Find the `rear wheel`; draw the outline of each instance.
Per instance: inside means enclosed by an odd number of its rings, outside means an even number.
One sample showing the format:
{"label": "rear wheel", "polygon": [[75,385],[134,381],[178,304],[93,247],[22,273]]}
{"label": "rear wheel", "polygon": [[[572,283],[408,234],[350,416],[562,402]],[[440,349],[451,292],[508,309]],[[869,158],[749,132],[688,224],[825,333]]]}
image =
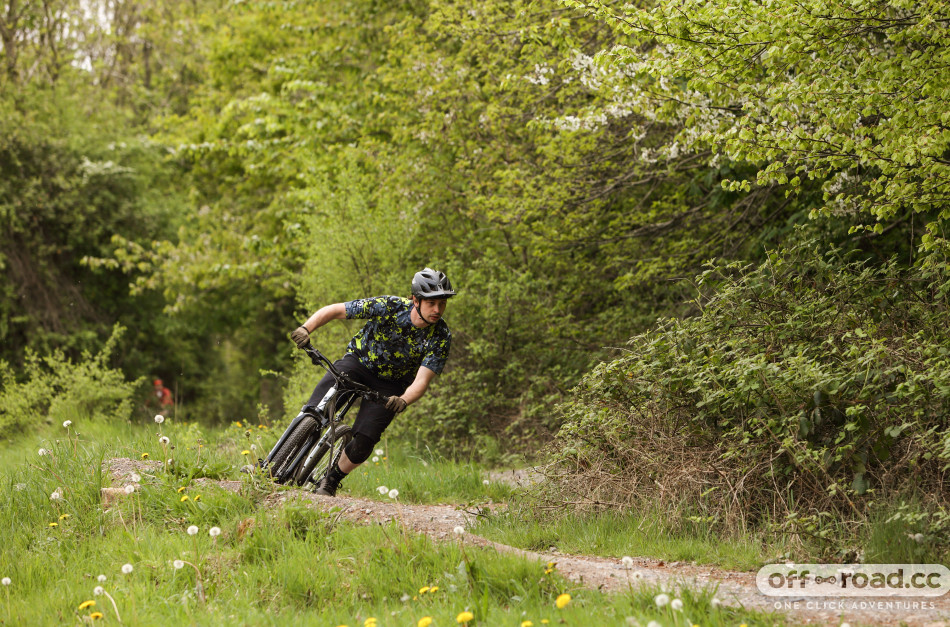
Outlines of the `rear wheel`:
{"label": "rear wheel", "polygon": [[334,452],[334,457],[338,457],[340,451],[352,440],[353,436],[351,425],[341,425],[335,427],[333,440],[317,447],[313,454],[309,456],[309,460],[305,459],[295,473],[294,478],[297,485],[304,485],[314,473],[321,477],[325,474],[330,459],[327,454],[332,444]]}
{"label": "rear wheel", "polygon": [[312,431],[317,428],[317,422],[311,416],[305,416],[300,422],[281,447],[273,456],[270,464],[271,474],[278,482],[283,483],[289,474],[288,465],[292,462]]}

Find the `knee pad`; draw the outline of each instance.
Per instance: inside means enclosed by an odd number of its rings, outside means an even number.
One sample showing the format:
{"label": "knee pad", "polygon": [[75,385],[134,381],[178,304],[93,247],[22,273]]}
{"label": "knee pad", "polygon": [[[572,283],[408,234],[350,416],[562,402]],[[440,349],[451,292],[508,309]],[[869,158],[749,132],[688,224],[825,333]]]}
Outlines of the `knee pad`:
{"label": "knee pad", "polygon": [[361,433],[355,433],[353,438],[344,449],[347,457],[353,464],[360,464],[366,461],[372,453],[375,445],[380,439],[374,439]]}

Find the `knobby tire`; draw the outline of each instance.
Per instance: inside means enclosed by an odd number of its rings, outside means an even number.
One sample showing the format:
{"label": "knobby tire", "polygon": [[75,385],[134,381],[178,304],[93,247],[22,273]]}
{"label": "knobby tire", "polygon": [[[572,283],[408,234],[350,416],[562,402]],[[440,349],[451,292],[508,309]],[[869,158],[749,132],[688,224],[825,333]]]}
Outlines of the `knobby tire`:
{"label": "knobby tire", "polygon": [[[319,447],[308,464],[303,462],[295,473],[294,480],[297,485],[304,485],[330,449],[331,443],[327,443]],[[332,443],[336,456],[346,446],[353,437],[351,425],[345,425],[341,424],[336,426],[335,431],[335,438]]]}
{"label": "knobby tire", "polygon": [[271,462],[271,475],[279,482],[283,482],[288,469],[284,467],[293,460],[296,453],[302,445],[311,431],[317,428],[317,422],[309,416],[305,416],[300,422],[278,451],[274,455]]}

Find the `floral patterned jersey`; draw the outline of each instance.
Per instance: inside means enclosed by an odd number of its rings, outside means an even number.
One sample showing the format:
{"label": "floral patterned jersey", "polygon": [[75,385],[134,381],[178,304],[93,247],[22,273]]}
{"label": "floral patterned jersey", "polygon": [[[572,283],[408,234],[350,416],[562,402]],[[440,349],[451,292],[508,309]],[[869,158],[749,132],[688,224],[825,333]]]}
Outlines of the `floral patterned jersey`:
{"label": "floral patterned jersey", "polygon": [[382,379],[390,381],[413,380],[420,366],[424,366],[438,374],[442,372],[448,357],[451,339],[451,334],[444,320],[424,328],[417,328],[412,324],[410,316],[412,302],[408,299],[395,296],[380,296],[344,302],[347,319],[367,319],[366,323],[347,345],[347,352],[355,355],[363,365]]}

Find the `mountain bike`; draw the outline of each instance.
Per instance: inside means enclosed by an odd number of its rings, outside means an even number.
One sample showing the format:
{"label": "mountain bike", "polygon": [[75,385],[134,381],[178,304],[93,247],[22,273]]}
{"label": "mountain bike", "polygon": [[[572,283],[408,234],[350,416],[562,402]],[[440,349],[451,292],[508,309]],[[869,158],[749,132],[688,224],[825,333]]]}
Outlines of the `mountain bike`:
{"label": "mountain bike", "polygon": [[352,380],[346,373],[338,370],[331,361],[309,343],[302,348],[309,356],[314,365],[324,367],[335,381],[316,407],[305,405],[291,423],[265,459],[260,462],[262,467],[270,472],[275,481],[282,484],[292,481],[298,486],[311,482],[314,490],[319,481],[338,459],[343,449],[353,437],[352,426],[344,422],[347,413],[355,402],[360,398],[370,401],[385,404],[387,398],[367,386]]}

